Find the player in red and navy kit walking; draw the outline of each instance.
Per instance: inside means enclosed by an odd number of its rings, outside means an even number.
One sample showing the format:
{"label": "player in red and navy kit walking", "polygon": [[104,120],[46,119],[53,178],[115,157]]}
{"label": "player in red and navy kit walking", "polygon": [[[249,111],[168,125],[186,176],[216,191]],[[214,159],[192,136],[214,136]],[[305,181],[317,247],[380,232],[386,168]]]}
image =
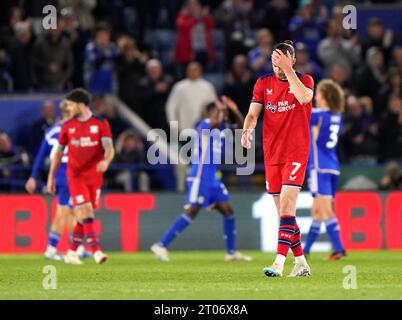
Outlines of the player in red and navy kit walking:
{"label": "player in red and navy kit walking", "polygon": [[298,73],[292,68],[296,61],[292,41],[286,41],[276,46],[272,55],[272,62],[274,73],[260,77],[255,84],[253,95],[248,114],[245,120],[243,131],[242,142],[243,147],[250,148],[254,130],[259,116],[262,111],[264,116],[263,125],[263,144],[266,179],[266,190],[273,196],[280,218],[277,254],[276,258],[272,266],[263,270],[266,275],[270,277],[282,276],[284,264],[290,247],[297,262],[289,276],[297,277],[310,275],[310,268],[306,261],[301,244],[300,231],[296,221],[296,203],[299,192],[304,180],[309,155],[310,139],[309,123],[311,114],[314,84],[311,76]]}
{"label": "player in red and navy kit walking", "polygon": [[92,250],[96,263],[104,263],[108,258],[101,250],[98,238],[94,229],[94,209],[98,208],[103,178],[103,174],[107,169],[114,156],[114,151],[111,132],[107,120],[93,115],[89,107],[90,98],[88,93],[83,89],[74,89],[66,96],[67,106],[73,118],[63,124],[59,136],[59,146],[53,158],[48,177],[48,191],[55,193],[55,173],[60,164],[64,148],[68,146],[69,159],[67,165],[67,179],[75,214],[78,221],[73,232],[72,242],[65,258],[65,263],[76,264],[82,264],[76,251],[78,246],[83,243],[85,236],[87,240],[87,244]]}

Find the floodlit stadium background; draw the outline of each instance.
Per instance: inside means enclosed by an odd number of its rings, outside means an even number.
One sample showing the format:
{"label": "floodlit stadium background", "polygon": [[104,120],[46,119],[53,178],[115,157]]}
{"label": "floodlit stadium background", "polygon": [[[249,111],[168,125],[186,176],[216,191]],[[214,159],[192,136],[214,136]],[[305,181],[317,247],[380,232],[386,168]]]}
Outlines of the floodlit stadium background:
{"label": "floodlit stadium background", "polygon": [[[339,154],[342,164],[340,190],[335,201],[335,208],[341,225],[342,235],[347,249],[402,249],[402,175],[400,167],[402,160],[402,7],[401,1],[321,1],[253,0],[201,1],[201,8],[193,0],[187,8],[196,15],[200,14],[205,22],[194,28],[186,23],[181,10],[186,6],[182,0],[94,1],[11,1],[1,1],[0,25],[0,253],[29,252],[43,253],[54,202],[44,191],[47,168],[43,169],[39,193],[34,196],[27,195],[24,186],[44,132],[59,115],[58,104],[68,90],[75,87],[86,87],[93,95],[92,105],[94,112],[107,118],[112,126],[117,155],[106,177],[98,228],[105,250],[120,250],[130,252],[148,249],[181,210],[184,199],[184,184],[173,165],[149,165],[145,154],[151,143],[145,139],[150,128],[162,128],[168,132],[168,121],[178,121],[186,128],[186,119],[201,113],[201,106],[216,96],[224,94],[232,98],[246,115],[256,77],[271,70],[269,56],[275,43],[288,39],[295,42],[297,62],[295,70],[311,74],[316,82],[325,77],[331,78],[340,84],[347,93],[344,129],[339,142]],[[265,251],[275,250],[277,221],[271,200],[264,192],[260,122],[257,132],[256,169],[252,176],[236,176],[234,166],[222,166],[222,177],[229,190],[238,220],[238,243],[240,249],[261,249]],[[205,212],[198,218],[195,226],[172,245],[172,249],[222,249],[219,215]],[[194,58],[203,65],[203,78],[213,87],[210,91],[199,83],[188,89],[183,96],[177,93],[177,82],[184,80],[186,65]],[[308,231],[310,198],[306,183],[298,203],[302,234]],[[343,29],[343,22],[347,15],[342,10],[346,4],[353,4],[357,10],[356,29]],[[56,6],[57,30],[46,31],[43,26],[52,22],[52,10],[42,13],[46,5]],[[313,250],[330,250],[323,234]],[[101,57],[96,46],[102,42],[108,55]],[[61,252],[67,248],[67,234],[62,241]],[[179,118],[173,110],[183,107]]]}

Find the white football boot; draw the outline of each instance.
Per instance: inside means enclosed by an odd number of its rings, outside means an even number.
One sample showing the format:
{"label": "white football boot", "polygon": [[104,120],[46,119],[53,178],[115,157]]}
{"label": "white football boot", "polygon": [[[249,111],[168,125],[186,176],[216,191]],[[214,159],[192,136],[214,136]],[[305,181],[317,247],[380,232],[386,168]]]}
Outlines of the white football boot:
{"label": "white football boot", "polygon": [[309,276],[311,275],[311,271],[309,265],[306,263],[295,262],[294,261],[295,265],[292,271],[288,276],[289,277],[302,277]]}
{"label": "white football boot", "polygon": [[81,265],[84,263],[81,261],[77,252],[72,250],[68,250],[66,255],[64,257],[64,261],[66,264]]}
{"label": "white football boot", "polygon": [[263,269],[264,274],[268,277],[282,277],[283,269],[283,265],[282,265],[278,263],[274,263],[271,267],[267,267]]}
{"label": "white football boot", "polygon": [[100,250],[99,250],[94,253],[94,259],[97,264],[101,264],[107,261],[108,257],[106,254],[105,254]]}
{"label": "white football boot", "polygon": [[58,253],[56,248],[52,246],[48,245],[44,254],[44,257],[47,259],[58,261],[63,261],[63,257]]}
{"label": "white football boot", "polygon": [[157,243],[156,243],[152,245],[150,249],[155,255],[159,260],[166,262],[170,261],[168,250],[164,247]]}
{"label": "white football boot", "polygon": [[226,254],[225,257],[225,261],[252,261],[252,257],[245,255],[237,251],[238,252],[236,252],[232,254]]}

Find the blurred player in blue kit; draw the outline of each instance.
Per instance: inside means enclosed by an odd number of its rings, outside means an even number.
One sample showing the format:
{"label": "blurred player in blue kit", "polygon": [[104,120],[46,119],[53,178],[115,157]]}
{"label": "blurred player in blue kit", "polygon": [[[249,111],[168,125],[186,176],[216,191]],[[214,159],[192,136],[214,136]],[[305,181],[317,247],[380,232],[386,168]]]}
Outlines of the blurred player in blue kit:
{"label": "blurred player in blue kit", "polygon": [[201,208],[216,208],[222,216],[222,225],[226,248],[226,253],[225,260],[230,261],[239,260],[250,261],[251,257],[242,254],[236,250],[236,239],[235,218],[232,208],[229,203],[229,195],[225,186],[218,176],[220,163],[225,141],[225,129],[229,129],[227,107],[231,112],[235,119],[235,127],[240,128],[242,127],[244,119],[237,106],[229,97],[222,96],[222,103],[218,100],[210,103],[206,106],[206,118],[199,121],[196,127],[197,136],[196,137],[197,142],[195,147],[196,153],[193,157],[197,161],[192,161],[187,178],[187,190],[184,211],[173,223],[158,242],[151,246],[151,250],[157,258],[163,261],[169,261],[168,246],[181,232],[193,222]]}
{"label": "blurred player in blue kit", "polygon": [[314,198],[311,212],[313,220],[305,243],[304,252],[308,255],[314,242],[319,234],[322,222],[325,223],[327,234],[333,246],[333,253],[329,256],[328,260],[337,260],[347,256],[341,240],[339,230],[339,225],[333,209],[332,204],[338,185],[340,172],[340,167],[336,148],[340,132],[342,128],[342,113],[344,109],[344,93],[341,87],[332,80],[326,79],[318,83],[315,97],[316,107],[312,113],[310,127],[311,125],[311,144],[308,168],[309,184],[311,193]]}

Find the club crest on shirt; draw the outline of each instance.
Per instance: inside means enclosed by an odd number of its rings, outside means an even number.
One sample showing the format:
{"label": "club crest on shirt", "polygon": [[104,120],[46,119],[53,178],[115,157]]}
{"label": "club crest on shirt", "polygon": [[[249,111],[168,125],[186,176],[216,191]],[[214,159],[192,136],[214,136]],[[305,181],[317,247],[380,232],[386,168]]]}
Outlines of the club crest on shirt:
{"label": "club crest on shirt", "polygon": [[91,134],[95,134],[99,132],[99,129],[97,125],[92,125],[94,126],[90,126],[90,132]]}
{"label": "club crest on shirt", "polygon": [[273,113],[276,111],[277,107],[276,105],[272,105],[270,101],[269,100],[265,108],[267,109],[265,110],[271,110],[272,114]]}

